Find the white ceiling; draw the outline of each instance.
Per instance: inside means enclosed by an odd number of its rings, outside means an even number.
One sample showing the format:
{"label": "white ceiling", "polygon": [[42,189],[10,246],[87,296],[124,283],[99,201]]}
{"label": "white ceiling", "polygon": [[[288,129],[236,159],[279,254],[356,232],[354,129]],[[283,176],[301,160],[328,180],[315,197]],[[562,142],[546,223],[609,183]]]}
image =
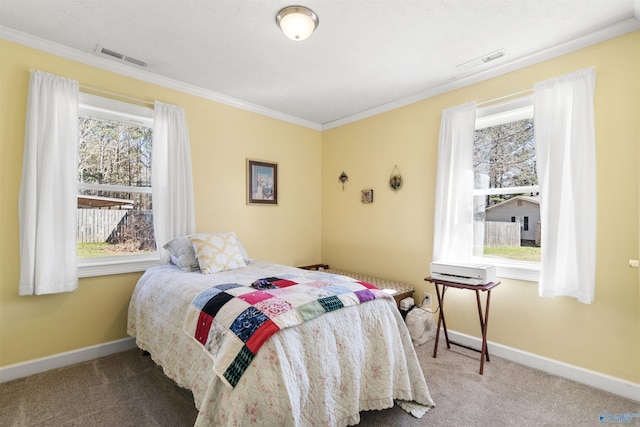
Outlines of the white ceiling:
{"label": "white ceiling", "polygon": [[[0,0],[0,22],[3,38],[24,41],[32,36],[53,42],[51,49],[76,52],[76,59],[116,67],[114,59],[99,58],[95,51],[97,45],[149,63],[143,68],[119,61],[116,70],[159,83],[184,84],[189,89],[223,101],[320,128],[326,128],[400,104],[420,99],[494,75],[604,39],[639,29],[640,0],[424,0],[420,1],[346,0],[304,0],[299,2],[314,10],[320,19],[318,28],[307,41],[295,42],[285,37],[275,23],[275,16],[282,7],[300,3],[277,0]],[[504,49],[507,56],[463,72],[456,67],[500,49]]]}

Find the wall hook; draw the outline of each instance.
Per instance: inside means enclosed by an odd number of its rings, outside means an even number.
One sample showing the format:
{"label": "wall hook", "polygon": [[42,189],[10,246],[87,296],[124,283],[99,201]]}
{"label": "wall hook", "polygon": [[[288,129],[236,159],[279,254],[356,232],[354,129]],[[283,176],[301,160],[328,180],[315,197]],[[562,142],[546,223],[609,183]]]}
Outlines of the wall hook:
{"label": "wall hook", "polygon": [[402,186],[403,184],[403,179],[401,175],[397,166],[397,164],[392,171],[391,175],[389,179],[389,185],[392,190],[397,192]]}
{"label": "wall hook", "polygon": [[342,189],[344,192],[344,186],[345,182],[348,182],[348,178],[347,174],[343,171],[339,177],[339,180],[342,184]]}

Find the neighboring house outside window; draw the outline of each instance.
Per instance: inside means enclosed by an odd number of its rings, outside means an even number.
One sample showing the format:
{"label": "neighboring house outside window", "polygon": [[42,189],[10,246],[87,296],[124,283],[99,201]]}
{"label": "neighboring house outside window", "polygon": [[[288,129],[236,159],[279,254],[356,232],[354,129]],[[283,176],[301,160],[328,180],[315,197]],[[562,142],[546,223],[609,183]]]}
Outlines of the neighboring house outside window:
{"label": "neighboring house outside window", "polygon": [[[536,239],[536,227],[540,227],[540,202],[538,197],[524,196],[515,196],[515,197],[489,207],[485,211],[485,222],[516,222],[520,224],[521,232],[520,236],[521,244],[527,246],[531,246]],[[535,245],[539,246],[541,242],[537,241]],[[533,224],[530,228],[530,223]]]}
{"label": "neighboring house outside window", "polygon": [[139,271],[158,262],[153,227],[151,169],[153,109],[87,94],[80,93],[79,120],[78,193],[78,225],[77,229],[78,273],[79,277]]}
{"label": "neighboring house outside window", "polygon": [[473,251],[474,261],[497,265],[499,276],[537,281],[540,265],[540,212],[538,194],[533,123],[533,99],[529,96],[499,104],[477,109],[473,164],[474,168],[474,246]]}

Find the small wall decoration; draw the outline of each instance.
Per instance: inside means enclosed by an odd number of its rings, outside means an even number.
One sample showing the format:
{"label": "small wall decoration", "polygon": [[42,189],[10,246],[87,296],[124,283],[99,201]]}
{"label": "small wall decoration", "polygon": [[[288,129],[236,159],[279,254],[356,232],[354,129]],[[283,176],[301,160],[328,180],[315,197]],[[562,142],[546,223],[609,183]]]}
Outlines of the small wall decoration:
{"label": "small wall decoration", "polygon": [[342,189],[344,192],[344,186],[345,182],[348,182],[348,178],[347,174],[343,171],[339,177],[339,180],[342,184]]}
{"label": "small wall decoration", "polygon": [[364,204],[369,204],[373,203],[373,189],[369,189],[365,190],[362,190],[361,195],[361,202]]}
{"label": "small wall decoration", "polygon": [[247,159],[247,204],[266,205],[278,205],[278,164],[276,163],[250,159]]}
{"label": "small wall decoration", "polygon": [[396,165],[394,168],[389,179],[389,184],[390,188],[394,191],[397,191],[402,187],[403,183],[403,179]]}

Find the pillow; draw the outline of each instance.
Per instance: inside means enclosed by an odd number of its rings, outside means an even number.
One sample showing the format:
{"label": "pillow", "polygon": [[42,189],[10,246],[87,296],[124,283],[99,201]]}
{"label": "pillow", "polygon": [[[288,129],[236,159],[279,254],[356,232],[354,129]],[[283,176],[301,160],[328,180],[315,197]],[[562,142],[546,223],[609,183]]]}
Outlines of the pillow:
{"label": "pillow", "polygon": [[193,245],[200,269],[203,274],[208,274],[241,268],[246,266],[243,256],[238,244],[238,240],[235,232],[226,232],[222,233],[201,233],[188,236]]}
{"label": "pillow", "polygon": [[237,240],[237,244],[241,252],[243,258],[246,264],[248,264],[251,260],[246,250],[240,240],[236,235]]}
{"label": "pillow", "polygon": [[200,269],[199,265],[193,245],[188,236],[181,236],[166,243],[163,248],[169,251],[172,257],[172,261],[183,271],[189,272],[196,271]]}

